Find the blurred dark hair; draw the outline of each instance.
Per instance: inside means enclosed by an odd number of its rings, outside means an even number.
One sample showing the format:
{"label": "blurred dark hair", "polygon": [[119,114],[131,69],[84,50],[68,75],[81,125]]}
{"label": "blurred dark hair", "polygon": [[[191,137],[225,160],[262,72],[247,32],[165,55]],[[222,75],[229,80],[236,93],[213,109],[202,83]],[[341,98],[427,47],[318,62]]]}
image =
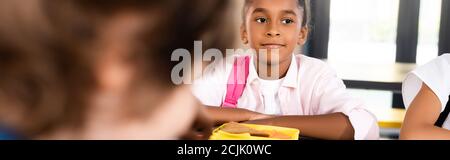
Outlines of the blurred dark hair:
{"label": "blurred dark hair", "polygon": [[[299,8],[303,11],[302,27],[309,27],[311,11],[310,13],[310,0],[296,0]],[[242,16],[243,22],[244,24],[246,19],[246,14],[249,8],[249,5],[254,1],[252,0],[245,0],[244,5],[242,12]]]}
{"label": "blurred dark hair", "polygon": [[[116,13],[123,11],[136,11],[146,15],[149,20],[156,19],[158,20],[148,24],[147,30],[136,36],[136,41],[133,45],[134,50],[129,59],[139,70],[138,74],[137,86],[152,82],[152,86],[159,86],[168,90],[175,87],[172,83],[170,75],[171,70],[176,63],[170,60],[171,54],[175,49],[182,48],[193,50],[194,40],[203,40],[203,47],[224,49],[231,46],[233,38],[225,17],[233,17],[228,15],[228,0],[74,0],[35,0],[31,1],[11,0],[0,0],[0,124],[11,124],[17,129],[28,136],[33,136],[47,132],[63,125],[82,125],[89,97],[93,90],[97,85],[94,69],[94,65],[101,57],[100,53],[93,53],[86,50],[97,37],[96,28],[103,26],[101,19],[110,17]],[[9,118],[12,112],[21,114],[21,118]]]}

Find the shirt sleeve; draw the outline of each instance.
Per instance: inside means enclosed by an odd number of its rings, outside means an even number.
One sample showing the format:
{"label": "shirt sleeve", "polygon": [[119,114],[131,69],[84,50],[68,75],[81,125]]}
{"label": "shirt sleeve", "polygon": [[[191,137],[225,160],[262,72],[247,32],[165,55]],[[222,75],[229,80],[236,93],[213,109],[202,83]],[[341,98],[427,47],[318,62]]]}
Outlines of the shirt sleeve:
{"label": "shirt sleeve", "polygon": [[424,82],[435,94],[439,99],[441,103],[441,111],[444,110],[448,100],[448,96],[450,95],[450,54],[445,54],[435,59],[424,65],[417,68],[408,74],[405,79],[402,86],[402,92],[404,104],[408,108],[413,100],[416,96],[421,88]]}
{"label": "shirt sleeve", "polygon": [[318,98],[319,104],[313,107],[314,111],[312,112],[318,115],[323,114],[337,113],[338,112],[345,114],[348,118],[354,129],[354,140],[379,139],[379,129],[376,117],[370,112],[364,108],[365,104],[362,100],[354,98],[347,92],[346,87],[342,80],[337,77],[336,72],[329,67],[330,66],[325,66],[323,70],[322,74],[319,78],[314,90],[314,98]]}
{"label": "shirt sleeve", "polygon": [[203,105],[215,107],[221,107],[226,91],[226,84],[227,80],[225,63],[222,61],[215,65],[211,65],[206,68],[204,74],[199,78],[195,80],[191,88],[194,95]]}

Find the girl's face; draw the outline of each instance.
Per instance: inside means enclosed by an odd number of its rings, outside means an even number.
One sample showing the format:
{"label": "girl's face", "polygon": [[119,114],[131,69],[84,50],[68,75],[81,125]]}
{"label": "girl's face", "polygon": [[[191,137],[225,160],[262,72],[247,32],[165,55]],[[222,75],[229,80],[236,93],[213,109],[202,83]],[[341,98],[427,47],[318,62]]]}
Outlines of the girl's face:
{"label": "girl's face", "polygon": [[[241,29],[241,37],[244,43],[245,44],[249,44],[251,48],[255,49],[257,51],[259,59],[264,61],[270,65],[274,64],[275,65],[285,62],[289,62],[293,52],[297,45],[303,45],[306,40],[308,31],[306,27],[302,27],[303,9],[299,8],[297,0],[253,0],[253,2],[249,3],[248,9],[245,16],[245,21]],[[261,49],[266,49],[268,52],[260,52]],[[274,55],[274,58],[270,58],[272,54],[278,54],[278,56]],[[264,56],[260,54],[268,54]]]}

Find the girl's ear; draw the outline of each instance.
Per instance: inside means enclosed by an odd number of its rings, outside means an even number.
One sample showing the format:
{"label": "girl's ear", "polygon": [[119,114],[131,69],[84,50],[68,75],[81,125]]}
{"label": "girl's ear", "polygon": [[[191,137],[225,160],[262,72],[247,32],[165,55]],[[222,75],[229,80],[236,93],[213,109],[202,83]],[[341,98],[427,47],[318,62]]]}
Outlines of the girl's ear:
{"label": "girl's ear", "polygon": [[241,39],[243,43],[244,45],[245,43],[245,45],[249,43],[248,40],[248,36],[246,28],[244,24],[242,24],[240,28],[240,33]]}
{"label": "girl's ear", "polygon": [[306,27],[302,27],[299,34],[298,39],[299,37],[298,41],[298,45],[302,45],[301,46],[305,44],[307,40],[309,31],[310,30]]}

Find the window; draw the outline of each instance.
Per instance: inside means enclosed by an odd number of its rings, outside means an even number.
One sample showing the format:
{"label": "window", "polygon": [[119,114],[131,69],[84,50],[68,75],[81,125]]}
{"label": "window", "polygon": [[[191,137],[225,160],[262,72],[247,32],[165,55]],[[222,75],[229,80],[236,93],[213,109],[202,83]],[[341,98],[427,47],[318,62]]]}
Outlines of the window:
{"label": "window", "polygon": [[[365,70],[360,67],[354,67],[350,69],[342,69],[335,67],[337,74],[343,78],[349,88],[363,88],[371,90],[353,90],[352,94],[357,95],[378,107],[388,105],[391,101],[394,108],[403,106],[398,84],[398,77],[414,68],[414,64],[396,63],[396,61],[410,63],[416,61],[417,65],[421,65],[438,56],[438,52],[445,53],[450,52],[449,42],[450,38],[448,15],[450,4],[449,0],[318,0],[312,3],[314,25],[312,38],[311,56],[318,58],[326,58],[329,63],[339,66],[343,64],[347,66],[367,66],[378,69],[382,66],[396,65],[398,69],[393,76],[387,73],[379,77],[389,79],[394,77],[395,81],[388,81],[390,88],[385,86],[386,82],[375,79],[366,80],[366,78],[361,79],[360,77],[368,77],[358,73],[375,74],[370,70]],[[349,70],[355,73],[357,78],[349,76],[341,76]],[[378,101],[383,98],[383,102]],[[380,92],[377,90],[385,90]]]}
{"label": "window", "polygon": [[416,60],[417,64],[421,65],[429,61],[438,56],[438,51],[439,31],[441,11],[442,0],[421,0],[420,8],[419,23],[419,35],[417,52],[417,56]]}
{"label": "window", "polygon": [[330,6],[330,35],[328,54],[328,58],[330,62],[346,62],[380,64],[395,63],[396,53],[396,35],[399,7],[399,0],[332,0]]}

